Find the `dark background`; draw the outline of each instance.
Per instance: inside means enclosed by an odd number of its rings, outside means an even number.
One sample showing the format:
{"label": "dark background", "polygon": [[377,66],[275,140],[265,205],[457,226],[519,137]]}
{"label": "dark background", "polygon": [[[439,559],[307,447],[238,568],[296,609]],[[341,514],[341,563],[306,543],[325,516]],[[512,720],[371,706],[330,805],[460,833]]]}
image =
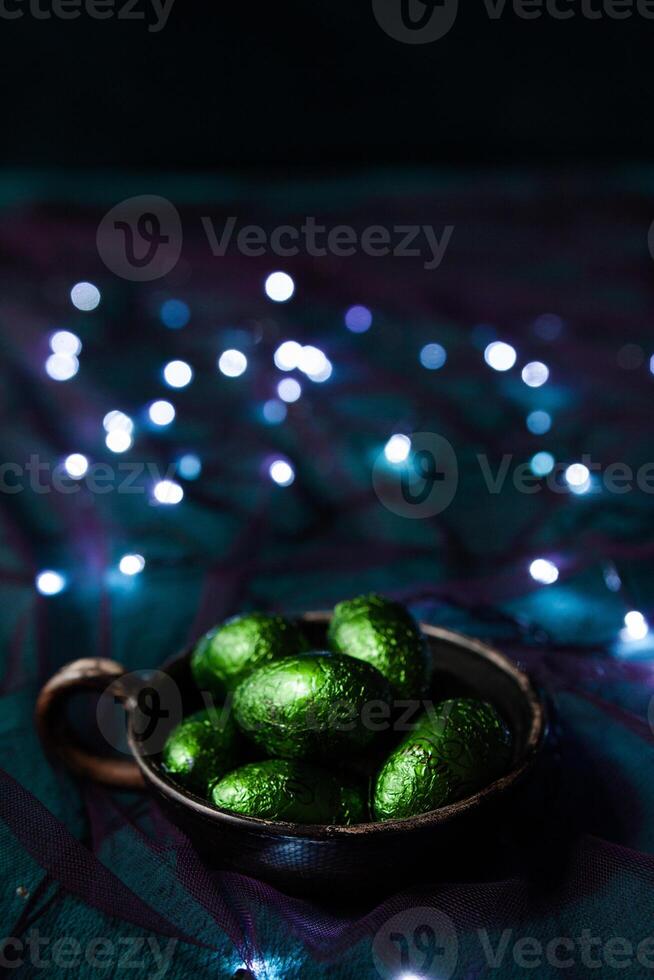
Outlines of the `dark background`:
{"label": "dark background", "polygon": [[[3,130],[5,166],[200,169],[326,170],[389,165],[591,164],[649,158],[654,138],[650,117],[654,23],[635,14],[630,20],[521,20],[508,8],[500,20],[490,21],[481,0],[464,0],[453,31],[436,43],[411,47],[390,39],[376,23],[369,0],[358,3],[288,0],[283,3],[217,3],[177,0],[166,28],[158,34],[148,33],[146,22],[88,19],[38,21],[28,14],[16,21],[0,20],[0,81],[4,97]],[[150,9],[147,0],[139,0],[139,10]]]}

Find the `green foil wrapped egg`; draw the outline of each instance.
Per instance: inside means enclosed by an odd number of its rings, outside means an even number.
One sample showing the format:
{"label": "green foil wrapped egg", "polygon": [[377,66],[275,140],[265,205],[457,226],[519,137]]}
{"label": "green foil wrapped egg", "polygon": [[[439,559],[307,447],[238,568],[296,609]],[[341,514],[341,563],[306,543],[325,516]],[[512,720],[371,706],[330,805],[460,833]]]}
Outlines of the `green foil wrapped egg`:
{"label": "green foil wrapped egg", "polygon": [[371,717],[390,703],[391,693],[387,680],[373,667],[356,659],[326,652],[314,652],[297,657],[288,658],[267,664],[252,673],[240,684],[235,693],[233,707],[238,727],[268,754],[287,758],[340,760],[351,753],[366,749],[378,734],[378,727],[370,723]]}
{"label": "green foil wrapped egg", "polygon": [[410,613],[401,604],[372,593],[339,603],[335,608],[328,632],[328,646],[333,650],[367,662],[377,668],[390,682],[397,696],[402,699],[419,698],[427,692],[431,672],[431,661],[424,637]]}
{"label": "green foil wrapped egg", "polygon": [[311,649],[299,625],[283,616],[260,613],[250,613],[232,618],[208,632],[198,643],[191,657],[191,671],[196,685],[203,691],[208,691],[215,697],[221,697],[227,692],[232,691],[245,676],[260,665],[285,656],[292,656]]}
{"label": "green foil wrapped egg", "polygon": [[511,736],[500,716],[491,704],[473,699],[463,698],[442,702],[420,718],[415,728],[390,756],[379,773],[374,790],[373,813],[376,820],[400,819],[431,811],[472,795],[506,771],[511,757]]}
{"label": "green foil wrapped egg", "polygon": [[236,749],[238,734],[233,718],[225,718],[221,710],[211,711],[202,710],[183,720],[170,734],[163,749],[162,764],[166,772],[178,781],[199,795],[204,797],[209,781],[230,770],[236,763],[237,757]]}
{"label": "green foil wrapped egg", "polygon": [[365,819],[365,807],[362,793],[353,787],[344,787],[334,775],[317,767],[302,762],[280,759],[271,759],[244,765],[212,783],[208,798],[219,808],[262,819],[309,824],[339,824],[360,822]]}

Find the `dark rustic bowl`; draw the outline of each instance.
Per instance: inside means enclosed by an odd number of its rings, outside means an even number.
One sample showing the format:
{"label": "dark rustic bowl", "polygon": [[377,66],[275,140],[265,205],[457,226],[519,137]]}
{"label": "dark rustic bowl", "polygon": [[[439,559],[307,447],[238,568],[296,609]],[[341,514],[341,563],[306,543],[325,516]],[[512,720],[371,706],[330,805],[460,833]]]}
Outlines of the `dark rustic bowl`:
{"label": "dark rustic bowl", "polygon": [[[544,739],[545,723],[543,705],[526,674],[503,655],[479,641],[436,627],[422,625],[434,663],[433,700],[457,694],[472,694],[492,702],[507,721],[513,736],[513,760],[509,771],[470,798],[412,818],[351,826],[304,825],[256,819],[220,810],[171,781],[161,767],[159,753],[147,754],[135,732],[134,717],[136,702],[134,692],[120,687],[124,668],[110,660],[79,660],[62,668],[43,688],[36,703],[36,724],[46,749],[60,756],[76,773],[113,786],[149,789],[167,816],[189,836],[198,850],[208,861],[300,892],[343,884],[350,888],[392,877],[400,880],[423,866],[427,858],[449,857],[467,846],[484,816],[500,803],[507,805],[511,792],[531,768]],[[92,755],[75,741],[64,721],[64,701],[78,688],[104,689],[111,684],[115,695],[123,700],[128,715],[127,736],[132,759],[104,758]],[[172,679],[182,693],[185,713],[201,706],[189,675],[190,649],[166,664],[150,685],[154,688]],[[324,648],[328,613],[310,613],[301,618],[316,648]]]}

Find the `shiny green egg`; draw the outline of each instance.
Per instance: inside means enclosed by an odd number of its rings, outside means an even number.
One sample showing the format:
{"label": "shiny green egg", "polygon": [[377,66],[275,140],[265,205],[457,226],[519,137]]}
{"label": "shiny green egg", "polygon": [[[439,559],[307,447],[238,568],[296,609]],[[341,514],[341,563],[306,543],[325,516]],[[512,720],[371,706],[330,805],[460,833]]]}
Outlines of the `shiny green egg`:
{"label": "shiny green egg", "polygon": [[390,682],[397,697],[402,699],[421,698],[427,690],[431,673],[431,661],[424,637],[408,610],[400,604],[376,594],[362,596],[339,603],[335,608],[328,632],[328,645],[332,650],[366,662],[377,668]]}
{"label": "shiny green egg", "polygon": [[217,807],[240,814],[269,820],[309,824],[346,824],[360,822],[365,819],[365,806],[362,792],[355,787],[345,786],[330,772],[303,762],[281,759],[270,759],[247,764],[214,781],[209,788],[209,799]]}
{"label": "shiny green egg", "polygon": [[431,811],[474,794],[506,771],[511,760],[511,738],[509,730],[494,707],[485,702],[468,698],[444,701],[422,716],[414,729],[392,753],[383,766],[376,781],[373,798],[373,815],[376,820],[400,819]]}
{"label": "shiny green egg", "polygon": [[295,759],[312,759],[337,761],[365,750],[379,735],[379,726],[370,722],[381,708],[388,707],[391,697],[390,687],[384,677],[372,666],[356,659],[326,652],[315,652],[277,661],[265,665],[248,676],[236,690],[233,703],[234,713],[239,728],[267,754]]}
{"label": "shiny green egg", "polygon": [[227,772],[236,764],[238,734],[233,719],[225,716],[221,710],[200,711],[183,720],[170,734],[165,744],[162,755],[162,765],[165,771],[177,781],[199,795],[204,795],[209,781]]}
{"label": "shiny green egg", "polygon": [[209,631],[198,643],[191,657],[191,671],[194,680],[199,689],[219,698],[236,687],[243,678],[258,666],[285,656],[292,656],[310,649],[309,643],[297,623],[282,616],[260,613],[251,613],[235,617]]}

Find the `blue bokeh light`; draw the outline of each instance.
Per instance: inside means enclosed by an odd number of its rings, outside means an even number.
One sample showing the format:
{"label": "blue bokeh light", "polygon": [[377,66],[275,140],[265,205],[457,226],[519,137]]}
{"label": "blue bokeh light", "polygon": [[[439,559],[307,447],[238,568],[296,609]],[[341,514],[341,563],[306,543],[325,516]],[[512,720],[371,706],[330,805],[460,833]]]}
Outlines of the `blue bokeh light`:
{"label": "blue bokeh light", "polygon": [[175,299],[169,299],[162,304],[160,311],[160,317],[163,324],[170,329],[180,329],[184,327],[189,323],[191,314],[189,306],[183,300]]}

